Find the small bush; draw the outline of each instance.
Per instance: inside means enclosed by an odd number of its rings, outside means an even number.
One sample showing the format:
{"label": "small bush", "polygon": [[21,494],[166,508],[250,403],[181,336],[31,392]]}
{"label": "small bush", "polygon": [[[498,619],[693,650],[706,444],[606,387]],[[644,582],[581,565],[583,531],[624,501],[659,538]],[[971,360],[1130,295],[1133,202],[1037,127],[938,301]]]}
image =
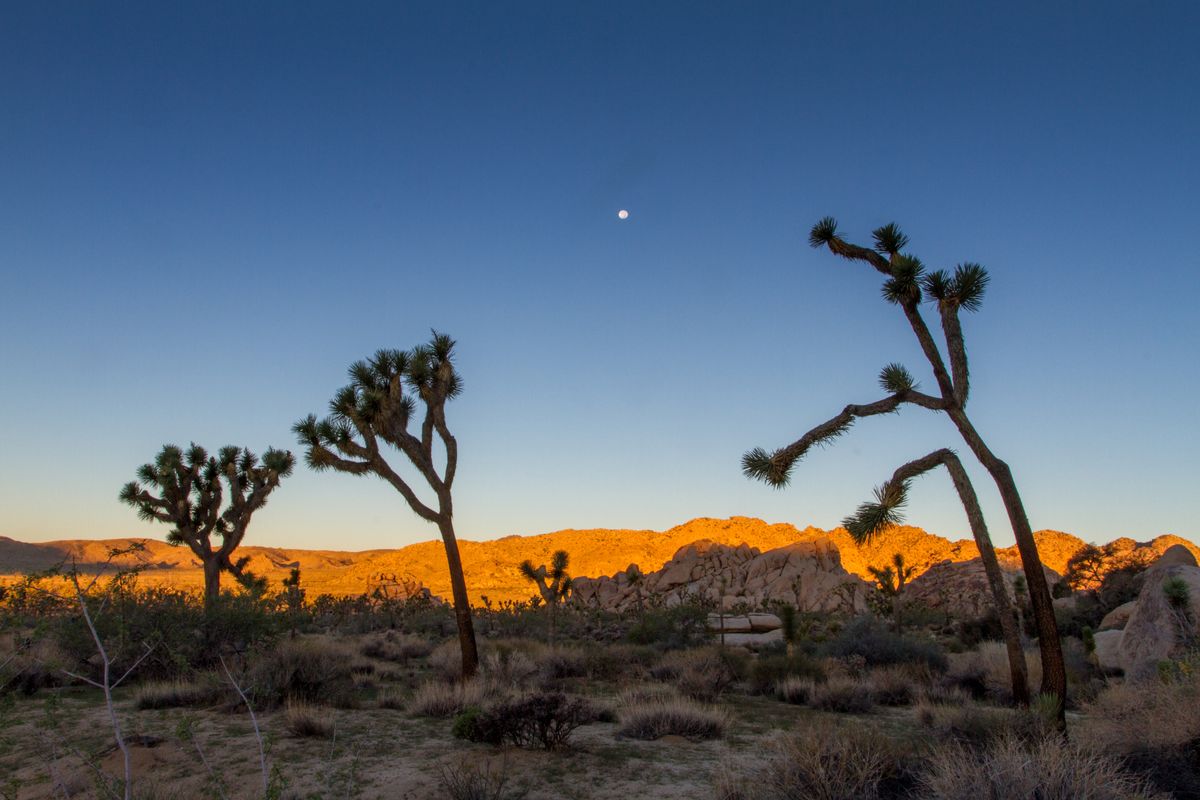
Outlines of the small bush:
{"label": "small bush", "polygon": [[980,706],[968,699],[964,703],[955,705],[936,703],[920,700],[914,707],[914,716],[920,725],[930,730],[936,740],[958,742],[965,745],[978,746],[1011,733],[1013,728],[1013,712],[1000,709]]}
{"label": "small bush", "polygon": [[1042,800],[1135,800],[1155,797],[1144,780],[1127,772],[1119,760],[1091,752],[1056,737],[1029,744],[1015,737],[1006,736],[995,740],[980,749],[954,743],[935,749],[929,757],[928,768],[921,778],[922,796],[935,800],[978,800],[982,798],[1038,798]]}
{"label": "small bush", "polygon": [[577,728],[597,720],[599,713],[586,699],[557,692],[536,692],[498,700],[482,707],[467,707],[456,718],[452,732],[454,736],[472,741],[494,744],[509,743],[522,747],[539,747],[546,750],[555,750],[563,747]]}
{"label": "small bush", "polygon": [[870,616],[862,616],[853,620],[833,638],[822,645],[821,652],[825,656],[842,659],[859,656],[868,667],[898,664],[921,664],[936,672],[946,671],[947,663],[945,654],[935,643],[895,633],[882,622]]}
{"label": "small bush", "polygon": [[791,676],[783,679],[775,685],[775,696],[785,702],[798,705],[807,705],[812,698],[816,685],[812,679]]}
{"label": "small bush", "polygon": [[875,707],[870,687],[861,681],[851,678],[835,677],[822,684],[816,684],[809,698],[810,707],[820,710],[841,713],[868,713]]}
{"label": "small bush", "polygon": [[487,653],[482,660],[481,671],[490,680],[497,684],[515,688],[523,687],[539,672],[539,666],[531,657],[521,650],[509,647],[502,647]]}
{"label": "small bush", "polygon": [[718,738],[722,736],[727,725],[727,717],[720,710],[682,698],[665,700],[655,700],[622,708],[618,713],[619,725],[618,736],[644,740],[653,740],[668,735],[674,735],[696,740]]}
{"label": "small bush", "polygon": [[877,704],[885,706],[904,706],[912,703],[922,685],[919,678],[915,676],[912,670],[899,667],[881,667],[871,671],[866,680],[873,701]]}
{"label": "small bush", "polygon": [[510,786],[507,766],[504,762],[497,770],[491,761],[485,761],[481,767],[478,763],[464,762],[458,766],[445,766],[441,768],[439,784],[450,800],[521,800],[529,793]]}
{"label": "small bush", "polygon": [[667,609],[648,609],[626,636],[632,644],[653,645],[669,650],[696,647],[707,643],[711,637],[707,629],[708,611],[703,607],[691,605],[682,605]]}
{"label": "small bush", "polygon": [[378,695],[377,700],[378,707],[384,709],[401,711],[406,708],[406,703],[403,695],[397,691],[391,690],[385,690]]}
{"label": "small bush", "polygon": [[655,663],[659,655],[655,649],[647,646],[616,643],[602,646],[594,645],[585,647],[583,651],[587,676],[593,679],[610,680],[632,677],[640,677]]}
{"label": "small bush", "polygon": [[695,650],[679,651],[668,654],[659,665],[660,674],[671,674],[680,692],[693,699],[703,702],[714,702],[736,681],[736,673],[724,654],[713,647]]}
{"label": "small bush", "polygon": [[436,681],[427,682],[418,688],[408,705],[409,712],[417,716],[439,718],[448,718],[461,712],[464,708],[481,704],[487,692],[483,683],[475,680],[465,683],[447,684]]}
{"label": "small bush", "polygon": [[360,649],[361,654],[367,657],[407,665],[410,660],[428,656],[433,650],[432,644],[423,638],[399,633],[395,631],[387,631],[386,633],[367,640]]}
{"label": "small bush", "polygon": [[[946,681],[965,690],[977,699],[989,699],[1000,704],[1012,704],[1014,700],[1012,692],[1011,675],[1006,647],[1003,642],[989,641],[981,644],[977,650],[952,656],[945,677]],[[1036,687],[1041,682],[1041,666],[1040,657],[1036,652],[1026,651],[1025,656],[1029,687]]]}
{"label": "small bush", "polygon": [[305,738],[331,738],[334,734],[335,727],[329,709],[313,706],[306,703],[293,701],[287,704],[285,712],[285,726],[292,735]]}
{"label": "small bush", "polygon": [[570,648],[556,648],[548,651],[538,658],[537,670],[543,685],[552,686],[565,679],[583,677],[587,675],[587,666],[583,652]]}

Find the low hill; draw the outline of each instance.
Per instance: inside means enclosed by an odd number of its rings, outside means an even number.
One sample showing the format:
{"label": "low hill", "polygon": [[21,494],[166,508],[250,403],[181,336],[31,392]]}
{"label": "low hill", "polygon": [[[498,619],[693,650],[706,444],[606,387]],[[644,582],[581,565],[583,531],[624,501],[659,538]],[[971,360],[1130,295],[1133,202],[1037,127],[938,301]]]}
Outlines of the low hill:
{"label": "low hill", "polygon": [[[799,542],[827,539],[837,546],[845,570],[867,579],[867,567],[885,565],[899,551],[921,574],[940,561],[966,561],[979,557],[973,541],[952,541],[907,525],[893,529],[866,546],[856,546],[844,529],[797,528],[787,523],[770,524],[755,518],[735,517],[728,519],[698,518],[665,531],[592,529],[560,531],[532,536],[512,536],[483,542],[461,541],[460,547],[473,603],[528,599],[534,591],[518,574],[517,565],[527,558],[537,564],[548,563],[553,552],[562,548],[570,553],[572,575],[594,577],[614,574],[632,563],[649,572],[661,568],[680,548],[701,540],[736,546],[744,543],[763,552]],[[439,596],[450,597],[442,542],[426,541],[401,548],[352,552],[243,546],[237,553],[251,558],[250,569],[267,577],[276,589],[292,568],[299,567],[310,598],[323,593],[354,596],[392,579],[418,581]],[[134,540],[73,540],[34,544],[0,537],[0,575],[10,581],[14,575],[45,569],[71,558],[87,571],[104,562],[110,549],[124,547]],[[135,540],[144,543],[142,584],[200,587],[203,581],[200,565],[186,548],[173,547],[159,540]],[[1084,545],[1084,540],[1070,534],[1048,530],[1035,533],[1045,566],[1062,574],[1068,559]],[[1120,539],[1122,548],[1148,548],[1157,555],[1173,544],[1182,544],[1200,558],[1200,547],[1177,536],[1161,536],[1146,544]],[[1003,560],[1018,561],[1015,547],[999,551]]]}

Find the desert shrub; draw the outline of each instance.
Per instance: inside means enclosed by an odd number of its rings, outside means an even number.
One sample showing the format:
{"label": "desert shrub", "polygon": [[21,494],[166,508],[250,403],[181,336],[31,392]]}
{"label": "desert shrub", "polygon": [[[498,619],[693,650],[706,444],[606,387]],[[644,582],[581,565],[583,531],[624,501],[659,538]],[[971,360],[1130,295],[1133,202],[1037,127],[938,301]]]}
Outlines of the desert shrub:
{"label": "desert shrub", "polygon": [[427,662],[430,669],[444,681],[453,683],[461,681],[462,675],[461,648],[456,638],[442,642],[431,651]]}
{"label": "desert shrub", "polygon": [[1132,767],[1145,774],[1160,788],[1181,797],[1200,796],[1200,716],[1195,712],[1200,705],[1200,675],[1194,671],[1174,679],[1111,685],[1084,707],[1084,723],[1078,727],[1076,735],[1081,742],[1097,750],[1124,758]]}
{"label": "desert shrub", "polygon": [[708,642],[711,637],[707,629],[708,612],[705,608],[694,605],[680,605],[672,608],[662,609],[647,609],[627,635],[627,639],[633,644],[652,645],[669,650],[696,647]]}
{"label": "desert shrub", "polygon": [[659,652],[650,646],[616,643],[602,646],[591,645],[584,647],[584,661],[589,678],[604,680],[616,680],[627,677],[637,677],[645,673],[658,660]]}
{"label": "desert shrub", "polygon": [[652,671],[656,676],[673,681],[681,693],[697,701],[712,702],[719,698],[737,679],[735,668],[727,654],[716,648],[702,648],[668,653]]}
{"label": "desert shrub", "polygon": [[544,686],[554,686],[563,679],[583,677],[587,675],[587,667],[584,652],[571,648],[560,648],[547,651],[537,659],[537,672]]}
{"label": "desert shrub", "polygon": [[833,677],[824,683],[815,684],[809,699],[809,706],[819,710],[841,713],[868,713],[875,707],[870,686],[861,680],[847,677]]}
{"label": "desert shrub", "polygon": [[439,786],[451,800],[522,800],[529,793],[510,785],[507,764],[503,762],[499,768],[495,767],[492,761],[487,760],[482,763],[465,761],[459,765],[443,766],[440,771]]}
{"label": "desert shrub", "polygon": [[52,639],[33,639],[13,636],[8,643],[0,647],[0,697],[12,692],[31,696],[41,689],[55,687],[63,685],[65,676],[62,669],[75,666]]}
{"label": "desert shrub", "polygon": [[539,670],[539,664],[522,650],[509,646],[497,647],[484,655],[480,669],[486,677],[497,684],[513,687],[524,687]]}
{"label": "desert shrub", "polygon": [[[1006,648],[1003,642],[989,641],[981,644],[977,650],[951,655],[945,679],[949,685],[960,687],[978,699],[989,699],[1002,704],[1010,704],[1014,702],[1012,693],[1011,676]],[[1041,681],[1041,666],[1040,657],[1036,651],[1025,651],[1029,687],[1037,687]]]}
{"label": "desert shrub", "polygon": [[761,655],[753,661],[750,671],[750,687],[755,693],[766,694],[774,692],[777,684],[788,678],[806,678],[816,681],[822,681],[826,677],[824,669],[819,662],[802,653],[797,652],[789,656],[785,654],[766,656]]}
{"label": "desert shrub", "polygon": [[319,638],[284,639],[275,647],[259,652],[251,659],[243,686],[259,708],[274,708],[290,700],[339,707],[351,707],[355,701],[355,686],[349,657],[344,649],[331,641]]}
{"label": "desert shrub", "polygon": [[907,764],[898,749],[885,737],[868,729],[840,725],[820,730],[808,729],[796,735],[776,740],[767,759],[758,767],[738,772],[727,769],[717,774],[716,796],[722,800],[875,800],[884,797],[900,796],[910,782]]}
{"label": "desert shrub", "polygon": [[481,706],[468,706],[457,716],[452,731],[454,736],[472,741],[494,744],[509,743],[522,747],[539,747],[546,750],[554,750],[562,748],[577,728],[597,720],[598,712],[586,699],[559,692],[535,692],[511,697],[505,697]]}
{"label": "desert shrub", "polygon": [[372,637],[363,643],[360,650],[361,654],[367,657],[407,665],[410,660],[427,657],[432,651],[434,646],[426,640],[416,636],[412,636],[394,631],[388,631],[382,634]]}
{"label": "desert shrub", "polygon": [[294,736],[306,738],[331,738],[334,734],[335,726],[329,709],[317,707],[303,702],[289,701],[286,707],[284,717],[286,729]]}
{"label": "desert shrub", "polygon": [[391,689],[382,691],[377,695],[376,702],[379,708],[391,710],[401,711],[405,709],[407,705],[404,695],[397,691]]}
{"label": "desert shrub", "polygon": [[776,697],[785,702],[798,705],[807,705],[812,697],[816,684],[811,678],[789,676],[776,683],[774,690]]}
{"label": "desert shrub", "polygon": [[1101,755],[1055,737],[1031,743],[1012,736],[1003,736],[982,747],[968,747],[958,743],[951,743],[934,749],[928,759],[928,766],[921,778],[921,796],[936,800],[978,800],[982,798],[1038,798],[1042,800],[1131,800],[1156,797],[1144,780],[1126,771],[1119,759]]}
{"label": "desert shrub", "polygon": [[979,705],[969,699],[959,704],[936,703],[923,699],[914,706],[914,716],[920,726],[928,730],[935,741],[952,741],[973,746],[978,746],[1011,733],[1013,726],[1013,712]]}
{"label": "desert shrub", "polygon": [[214,680],[179,680],[144,684],[137,689],[134,701],[135,708],[142,710],[198,706],[213,704],[228,698],[232,688],[224,686]]}
{"label": "desert shrub", "polygon": [[837,634],[821,646],[820,651],[825,656],[842,659],[859,656],[869,667],[897,664],[921,664],[939,673],[947,668],[946,654],[933,642],[899,634],[892,631],[880,620],[867,616],[862,616],[853,620]]}
{"label": "desert shrub", "polygon": [[628,687],[619,693],[617,699],[617,705],[622,707],[636,705],[648,702],[658,701],[673,700],[679,697],[679,691],[671,684],[639,684]]}
{"label": "desert shrub", "polygon": [[464,708],[482,703],[487,692],[485,685],[480,680],[474,680],[464,683],[448,684],[437,681],[430,681],[419,687],[408,704],[408,711],[417,716],[443,718],[451,717],[461,712]]}
{"label": "desert shrub", "polygon": [[727,725],[727,716],[718,709],[683,698],[655,700],[622,707],[618,713],[619,725],[618,736],[651,741],[667,735],[675,735],[694,740],[717,738],[722,736]]}

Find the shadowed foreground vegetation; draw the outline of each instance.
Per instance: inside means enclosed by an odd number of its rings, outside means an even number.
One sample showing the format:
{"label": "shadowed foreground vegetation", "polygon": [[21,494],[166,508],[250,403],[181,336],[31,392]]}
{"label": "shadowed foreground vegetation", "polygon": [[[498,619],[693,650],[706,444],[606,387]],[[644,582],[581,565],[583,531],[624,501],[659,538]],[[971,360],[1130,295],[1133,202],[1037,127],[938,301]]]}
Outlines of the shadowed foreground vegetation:
{"label": "shadowed foreground vegetation", "polygon": [[[1200,690],[1195,658],[1172,662],[1156,681],[1136,686],[1101,673],[1082,638],[1063,639],[1070,686],[1070,742],[1054,732],[1054,704],[1036,696],[1027,710],[1014,703],[1008,658],[994,621],[954,623],[916,607],[905,609],[905,629],[897,633],[890,603],[860,617],[792,612],[790,639],[751,650],[717,644],[705,626],[712,608],[701,604],[665,608],[650,599],[642,609],[620,615],[563,603],[551,617],[543,603],[510,603],[473,612],[480,641],[478,674],[464,681],[454,610],[430,598],[306,598],[299,573],[274,592],[226,591],[206,609],[199,593],[139,588],[135,574],[81,586],[98,637],[93,638],[64,576],[41,576],[4,588],[0,604],[1,798],[123,796],[125,775],[102,692],[95,638],[104,643],[114,675],[136,666],[111,694],[130,757],[130,796],[146,798],[591,798],[642,797],[771,800],[778,798],[1191,797],[1200,794],[1200,722],[1194,713]],[[1041,678],[1036,648],[1025,652],[1031,682]],[[1082,624],[1064,617],[1064,630]]]}

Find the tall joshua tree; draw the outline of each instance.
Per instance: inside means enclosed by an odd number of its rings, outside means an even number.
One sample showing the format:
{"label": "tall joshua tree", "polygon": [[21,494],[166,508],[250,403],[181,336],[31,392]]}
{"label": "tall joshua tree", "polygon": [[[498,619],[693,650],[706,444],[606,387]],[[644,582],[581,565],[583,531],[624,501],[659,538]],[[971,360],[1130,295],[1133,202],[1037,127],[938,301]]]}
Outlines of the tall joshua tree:
{"label": "tall joshua tree", "polygon": [[537,586],[539,593],[546,604],[550,618],[550,642],[553,646],[556,635],[556,618],[558,605],[569,596],[572,586],[572,581],[567,572],[569,564],[569,555],[564,549],[553,553],[549,568],[545,565],[534,567],[532,561],[527,559],[519,565],[519,570],[522,575]]}
{"label": "tall joshua tree", "polygon": [[[809,242],[815,248],[825,247],[842,258],[867,264],[886,277],[882,287],[884,299],[901,308],[932,370],[938,389],[938,395],[919,393],[905,369],[887,389],[889,396],[870,404],[846,406],[841,413],[817,427],[793,443],[769,453],[759,448],[745,454],[742,465],[747,475],[781,487],[787,483],[791,468],[815,444],[826,442],[846,432],[856,419],[895,411],[903,404],[913,404],[947,414],[967,445],[994,480],[1009,517],[1028,582],[1033,613],[1037,626],[1043,669],[1042,693],[1056,697],[1058,725],[1065,726],[1066,674],[1050,592],[1027,515],[1009,465],[991,451],[965,412],[969,395],[969,368],[959,312],[979,310],[990,276],[980,264],[962,263],[951,274],[943,270],[927,272],[919,259],[903,251],[909,238],[893,223],[873,231],[874,248],[849,243],[838,234],[836,220],[826,216],[811,229]],[[932,300],[939,316],[950,368],[921,313],[921,303],[927,297]]]}
{"label": "tall joshua tree", "polygon": [[[368,360],[355,362],[349,369],[350,384],[340,389],[329,403],[330,414],[322,420],[311,414],[293,427],[306,452],[307,463],[315,470],[331,469],[355,475],[375,474],[396,489],[419,517],[438,526],[446,554],[461,649],[463,679],[473,676],[478,668],[478,654],[465,578],[454,528],[452,492],[458,460],[457,442],[447,426],[445,404],[462,392],[462,381],[452,362],[455,340],[434,330],[430,341],[409,351],[381,350]],[[427,505],[385,459],[385,444],[399,453],[415,468],[435,496],[435,503]],[[442,460],[435,451],[435,439],[444,453]]]}
{"label": "tall joshua tree", "polygon": [[[174,545],[185,544],[202,563],[204,569],[206,606],[210,607],[219,596],[221,572],[228,572],[241,580],[251,576],[244,570],[249,558],[233,560],[233,553],[243,540],[252,515],[266,503],[269,496],[294,467],[294,457],[287,451],[268,449],[261,460],[247,449],[231,446],[223,447],[214,458],[194,442],[186,451],[173,445],[164,446],[152,464],[143,465],[137,472],[138,480],[125,485],[119,495],[121,500],[137,509],[142,519],[159,521],[172,525],[166,541]],[[221,538],[220,544],[214,547],[213,534]],[[226,492],[229,501],[222,510]]]}
{"label": "tall joshua tree", "polygon": [[981,557],[994,608],[999,619],[1007,651],[1014,700],[1021,705],[1028,705],[1029,699],[1027,670],[1015,610],[1007,592],[1004,579],[974,487],[956,454],[948,449],[941,449],[899,467],[888,481],[874,490],[875,499],[861,504],[853,514],[844,519],[842,523],[857,544],[865,544],[888,528],[901,523],[911,480],[941,466],[945,466],[959,495]]}

